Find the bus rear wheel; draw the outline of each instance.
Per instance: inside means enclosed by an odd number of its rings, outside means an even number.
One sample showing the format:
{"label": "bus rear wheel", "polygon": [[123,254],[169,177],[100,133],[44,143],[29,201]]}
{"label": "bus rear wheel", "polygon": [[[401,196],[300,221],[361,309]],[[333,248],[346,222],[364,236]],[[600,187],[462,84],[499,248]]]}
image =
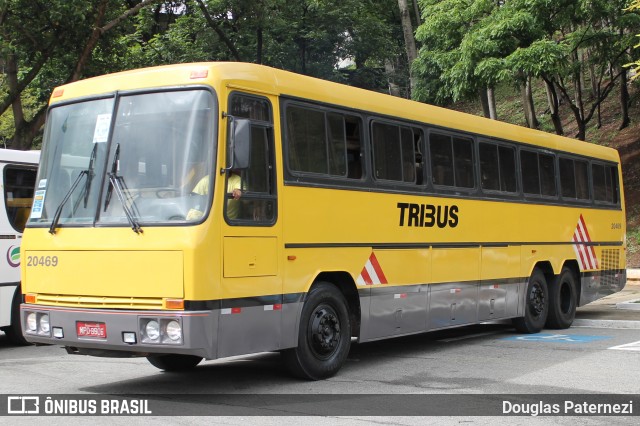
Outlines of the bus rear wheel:
{"label": "bus rear wheel", "polygon": [[549,310],[549,297],[546,279],[542,271],[538,269],[534,269],[533,273],[529,279],[526,292],[525,308],[523,317],[515,318],[513,321],[516,330],[522,333],[538,333],[544,328],[547,318]]}
{"label": "bus rear wheel", "polygon": [[171,372],[176,371],[186,371],[194,368],[202,361],[202,357],[192,355],[170,354],[165,355],[151,355],[147,356],[147,360],[154,366],[162,370]]}
{"label": "bus rear wheel", "polygon": [[315,380],[321,380],[335,375],[343,365],[348,355],[351,341],[351,327],[346,300],[340,291],[332,284],[325,282],[319,282],[313,286],[308,295],[302,310],[297,347],[282,352],[286,365],[295,376],[306,379]]}
{"label": "bus rear wheel", "polygon": [[560,329],[565,329],[570,327],[576,315],[577,301],[576,281],[573,273],[570,269],[565,267],[557,277],[549,289],[549,314],[546,323],[547,328]]}

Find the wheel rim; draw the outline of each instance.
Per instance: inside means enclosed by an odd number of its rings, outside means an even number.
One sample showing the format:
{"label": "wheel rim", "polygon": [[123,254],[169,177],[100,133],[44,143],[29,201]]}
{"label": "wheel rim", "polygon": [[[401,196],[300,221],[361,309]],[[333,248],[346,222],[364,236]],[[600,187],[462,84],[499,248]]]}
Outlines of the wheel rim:
{"label": "wheel rim", "polygon": [[340,343],[341,329],[339,317],[336,312],[331,306],[325,305],[320,305],[314,311],[310,318],[308,332],[308,338],[311,350],[316,357],[320,359],[326,359],[332,356],[336,351]]}
{"label": "wheel rim", "polygon": [[541,284],[535,281],[532,286],[529,296],[529,308],[534,317],[538,318],[544,311],[545,301],[545,296],[543,288]]}

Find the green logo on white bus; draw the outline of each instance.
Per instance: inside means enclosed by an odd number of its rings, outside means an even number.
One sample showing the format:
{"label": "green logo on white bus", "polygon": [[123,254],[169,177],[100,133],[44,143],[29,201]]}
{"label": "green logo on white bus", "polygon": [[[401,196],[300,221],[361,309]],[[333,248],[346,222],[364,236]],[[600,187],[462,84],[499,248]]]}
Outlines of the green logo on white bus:
{"label": "green logo on white bus", "polygon": [[19,266],[20,264],[20,247],[18,246],[10,246],[7,252],[7,262],[8,262],[10,266],[14,267],[14,268]]}

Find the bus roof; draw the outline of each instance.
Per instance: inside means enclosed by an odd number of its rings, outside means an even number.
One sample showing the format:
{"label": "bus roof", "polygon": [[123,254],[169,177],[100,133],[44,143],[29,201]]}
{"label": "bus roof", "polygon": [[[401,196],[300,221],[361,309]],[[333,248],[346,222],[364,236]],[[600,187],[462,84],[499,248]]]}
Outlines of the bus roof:
{"label": "bus roof", "polygon": [[176,87],[194,84],[208,84],[218,90],[223,88],[254,91],[254,92],[312,100],[317,102],[385,115],[386,116],[489,137],[520,142],[562,151],[597,157],[619,163],[617,150],[553,134],[405,99],[315,78],[256,64],[233,62],[212,62],[170,65],[127,71],[83,80],[59,87],[52,94],[51,103],[123,90],[131,90],[158,87]]}
{"label": "bus roof", "polygon": [[0,163],[22,163],[33,164],[37,165],[39,161],[40,155],[40,151],[25,151],[9,149],[4,149],[0,148]]}

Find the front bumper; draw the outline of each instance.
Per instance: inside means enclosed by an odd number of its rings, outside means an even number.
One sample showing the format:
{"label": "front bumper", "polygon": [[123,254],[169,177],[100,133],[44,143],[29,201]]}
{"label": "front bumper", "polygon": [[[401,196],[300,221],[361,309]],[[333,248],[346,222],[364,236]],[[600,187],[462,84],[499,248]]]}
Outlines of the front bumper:
{"label": "front bumper", "polygon": [[[89,309],[28,304],[21,304],[21,327],[26,340],[32,343],[66,346],[69,353],[90,354],[100,354],[104,356],[144,356],[157,353],[195,355],[210,359],[216,359],[216,346],[217,316],[211,310],[194,311]],[[152,319],[163,325],[174,320],[181,324],[182,336],[177,342],[161,337],[154,341],[145,336],[145,325]],[[105,337],[78,337],[78,323],[95,324],[104,324]],[[38,329],[34,332],[27,331],[27,318],[30,313],[35,313],[38,318],[48,314],[48,333]],[[132,332],[135,336],[135,342],[131,342]]]}

